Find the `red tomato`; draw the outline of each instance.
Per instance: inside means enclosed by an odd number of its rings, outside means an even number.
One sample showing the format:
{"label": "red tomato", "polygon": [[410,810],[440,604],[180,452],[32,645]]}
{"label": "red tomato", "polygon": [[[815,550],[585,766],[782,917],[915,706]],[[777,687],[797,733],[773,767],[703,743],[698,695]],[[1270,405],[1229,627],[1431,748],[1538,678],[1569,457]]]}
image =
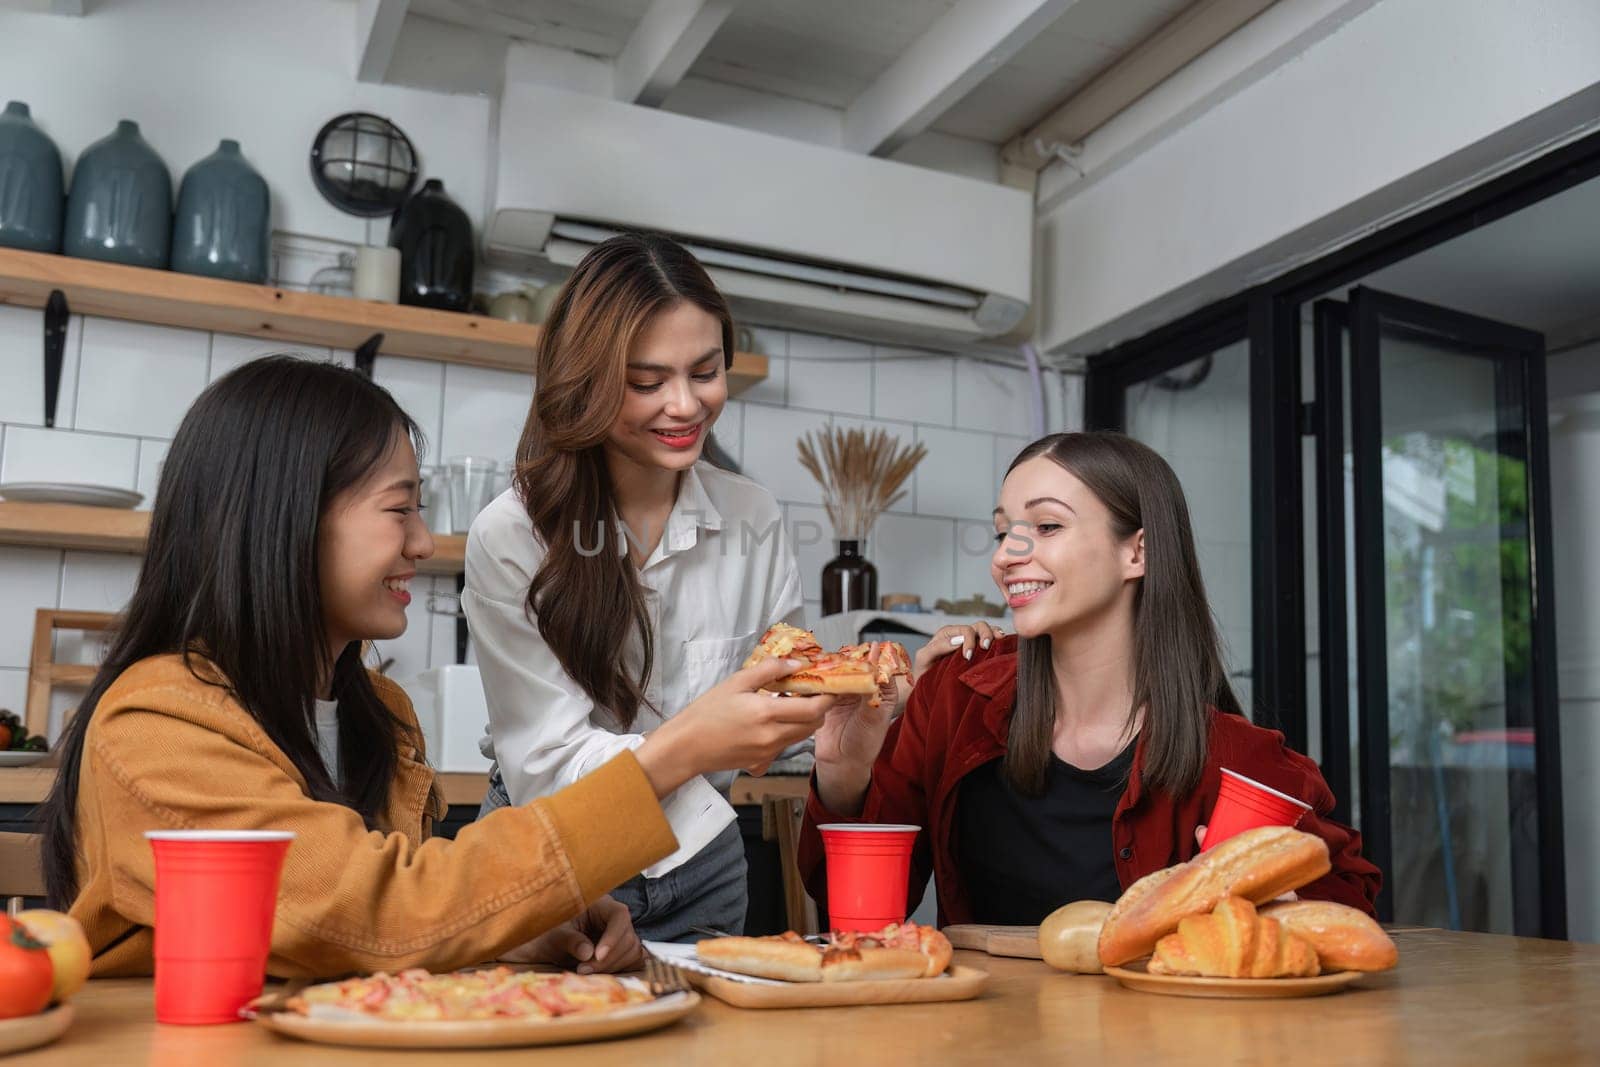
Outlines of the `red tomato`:
{"label": "red tomato", "polygon": [[0,916],[0,1020],[35,1014],[43,1010],[49,1001],[53,982],[53,965],[45,945],[29,935],[23,926],[4,916]]}

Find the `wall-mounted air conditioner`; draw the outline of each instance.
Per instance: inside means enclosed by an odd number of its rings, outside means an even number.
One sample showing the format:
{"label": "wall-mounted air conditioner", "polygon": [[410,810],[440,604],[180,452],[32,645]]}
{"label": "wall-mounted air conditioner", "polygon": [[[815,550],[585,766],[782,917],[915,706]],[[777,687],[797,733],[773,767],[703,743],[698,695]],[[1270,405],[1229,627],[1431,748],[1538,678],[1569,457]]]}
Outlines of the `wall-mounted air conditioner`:
{"label": "wall-mounted air conditioner", "polygon": [[648,229],[673,235],[692,247],[744,320],[909,344],[956,345],[1005,334],[1025,317],[1031,295],[1033,199],[1016,189],[588,95],[513,83],[502,97],[485,241],[486,259],[497,265],[523,269],[541,262],[572,266],[596,243],[621,230]]}

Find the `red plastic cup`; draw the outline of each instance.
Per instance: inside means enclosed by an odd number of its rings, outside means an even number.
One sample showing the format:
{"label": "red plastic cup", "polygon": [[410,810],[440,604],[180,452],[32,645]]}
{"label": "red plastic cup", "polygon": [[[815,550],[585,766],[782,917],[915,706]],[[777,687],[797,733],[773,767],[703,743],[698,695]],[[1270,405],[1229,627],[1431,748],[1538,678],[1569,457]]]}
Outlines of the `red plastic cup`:
{"label": "red plastic cup", "polygon": [[833,930],[870,932],[905,920],[912,851],[920,826],[889,824],[827,824],[818,826],[823,838],[827,865],[828,915]]}
{"label": "red plastic cup", "polygon": [[1201,851],[1206,850],[1243,831],[1264,826],[1295,826],[1311,808],[1308,804],[1231,770],[1222,769],[1222,782],[1218,799],[1208,823]]}
{"label": "red plastic cup", "polygon": [[155,1009],[157,1022],[191,1025],[240,1022],[239,1009],[262,992],[283,859],[295,835],[287,831],[149,831],[155,862]]}

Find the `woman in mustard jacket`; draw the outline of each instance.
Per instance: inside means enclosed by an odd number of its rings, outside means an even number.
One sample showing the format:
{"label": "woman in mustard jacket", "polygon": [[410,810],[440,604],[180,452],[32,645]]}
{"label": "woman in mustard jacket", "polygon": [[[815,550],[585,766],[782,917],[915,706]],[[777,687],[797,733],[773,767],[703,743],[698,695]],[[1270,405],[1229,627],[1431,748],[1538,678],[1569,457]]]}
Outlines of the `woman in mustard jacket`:
{"label": "woman in mustard jacket", "polygon": [[417,428],[387,392],[351,370],[275,356],[247,364],[207,388],[183,420],[165,461],[139,580],[110,652],[60,742],[61,770],[44,812],[43,858],[49,899],[84,923],[98,976],[151,972],[154,864],[143,831],[154,829],[280,829],[297,833],[284,865],[268,971],[289,978],[416,967],[446,970],[502,956],[614,969],[638,962],[640,950],[625,908],[601,895],[678,847],[658,800],[702,772],[758,764],[816,729],[828,699],[774,699],[754,691],[792,668],[777,664],[742,672],[702,696],[639,745],[546,799],[497,811],[449,840],[429,838],[430,825],[444,810],[409,703],[399,688],[362,666],[363,641],[396,638],[406,627],[407,584],[434,546],[418,509]]}

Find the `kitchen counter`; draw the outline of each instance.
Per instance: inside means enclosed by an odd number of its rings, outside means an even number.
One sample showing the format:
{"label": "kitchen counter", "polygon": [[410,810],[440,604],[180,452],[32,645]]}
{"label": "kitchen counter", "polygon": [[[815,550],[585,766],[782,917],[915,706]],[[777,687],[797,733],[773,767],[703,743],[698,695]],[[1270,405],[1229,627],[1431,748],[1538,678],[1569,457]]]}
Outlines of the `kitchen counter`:
{"label": "kitchen counter", "polygon": [[[867,1058],[877,1067],[904,1065],[1081,1062],[1103,1065],[1288,1063],[1347,1064],[1401,1063],[1476,1064],[1600,1062],[1600,946],[1411,928],[1396,934],[1402,961],[1394,972],[1365,977],[1349,991],[1325,997],[1269,1001],[1172,998],[1127,991],[1108,978],[1057,974],[1040,963],[958,951],[956,961],[988,970],[993,977],[982,999],[963,1003],[775,1011],[737,1010],[710,998],[688,1019],[666,1030],[632,1039],[561,1048],[422,1053],[429,1063],[526,1063],[541,1056],[572,1065],[707,1064],[816,1065],[830,1067]],[[74,1001],[77,1021],[57,1044],[17,1058],[28,1065],[103,1064],[213,1067],[218,1064],[361,1064],[395,1053],[312,1045],[281,1038],[253,1024],[193,1028],[155,1025],[149,980],[93,981]]]}

